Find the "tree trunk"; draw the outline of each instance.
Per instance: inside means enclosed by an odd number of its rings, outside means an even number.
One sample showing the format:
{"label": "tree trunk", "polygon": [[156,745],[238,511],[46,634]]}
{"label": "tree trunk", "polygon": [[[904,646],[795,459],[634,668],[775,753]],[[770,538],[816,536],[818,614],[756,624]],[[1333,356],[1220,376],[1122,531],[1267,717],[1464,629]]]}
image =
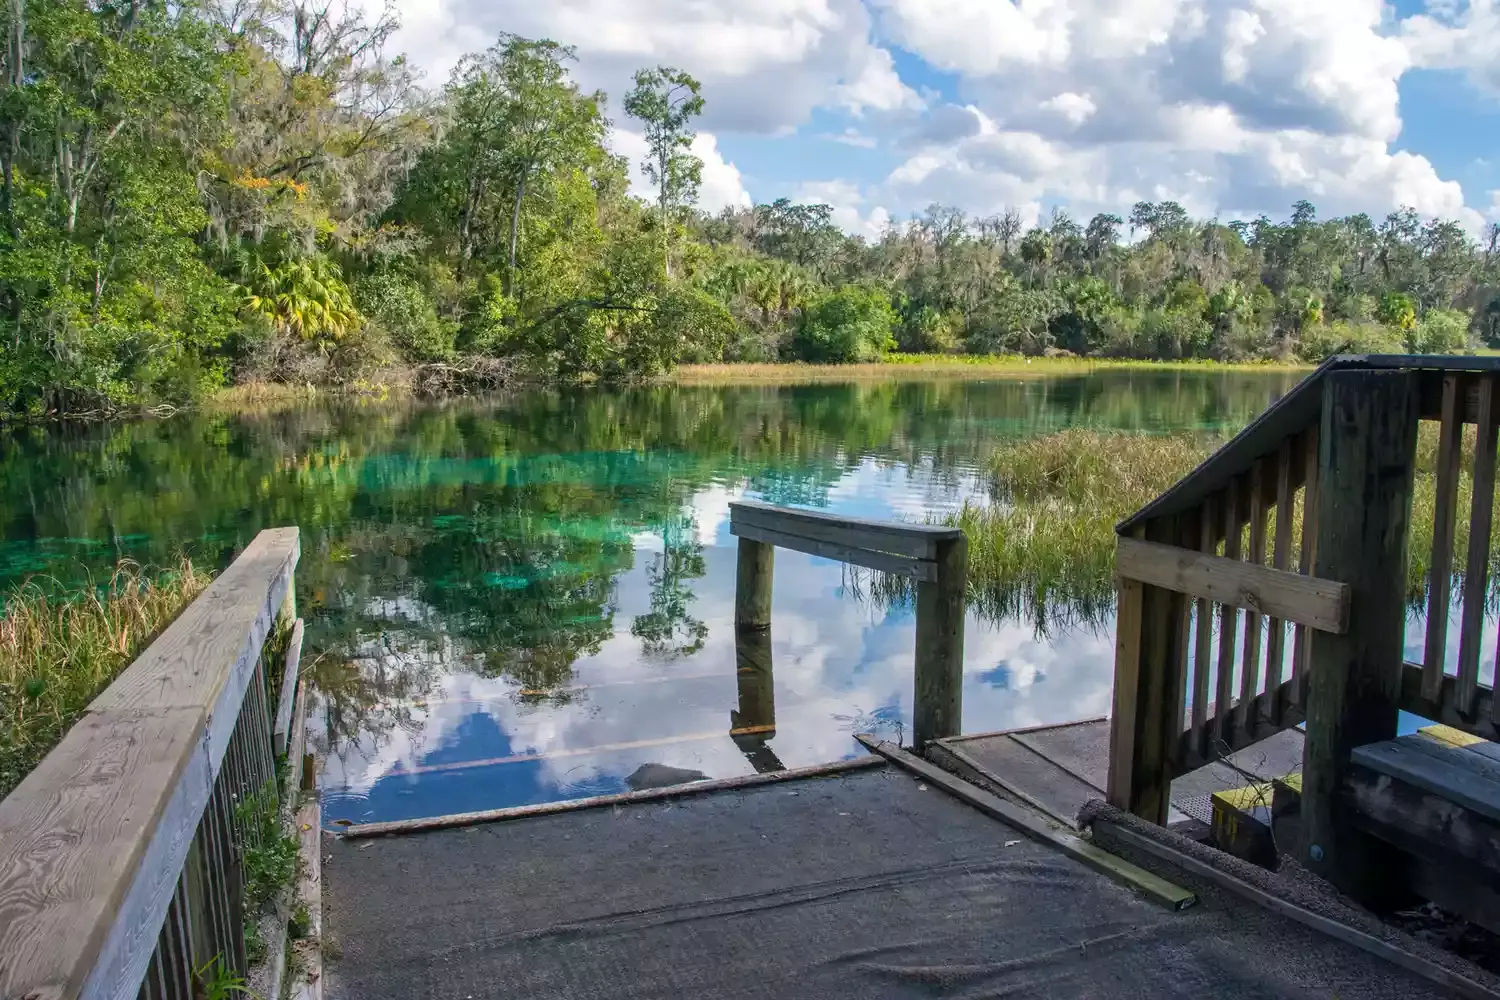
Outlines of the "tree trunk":
{"label": "tree trunk", "polygon": [[525,174],[523,173],[517,183],[510,228],[509,251],[509,264],[505,286],[505,294],[509,297],[513,297],[517,263],[518,230],[525,189]]}

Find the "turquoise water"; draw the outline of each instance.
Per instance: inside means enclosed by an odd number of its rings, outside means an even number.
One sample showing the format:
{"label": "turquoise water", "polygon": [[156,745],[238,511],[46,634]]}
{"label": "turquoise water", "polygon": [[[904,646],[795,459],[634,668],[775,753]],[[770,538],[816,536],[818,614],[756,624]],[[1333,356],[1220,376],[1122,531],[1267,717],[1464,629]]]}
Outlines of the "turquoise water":
{"label": "turquoise water", "polygon": [[[168,420],[77,429],[25,429],[0,436],[0,583],[44,573],[71,587],[125,558],[162,566],[180,552],[219,567],[263,527],[295,523],[303,529],[297,593],[309,640],[304,662],[320,686],[312,718],[327,819],[364,823],[624,791],[641,765],[657,764],[716,777],[833,761],[859,752],[852,733],[873,730],[898,738],[910,730],[914,622],[911,606],[872,597],[867,580],[830,561],[780,550],[776,563],[770,672],[739,671],[732,625],[735,553],[727,505],[744,497],[875,518],[926,520],[988,496],[987,456],[998,442],[1073,426],[1154,431],[1241,425],[1296,381],[1288,374],[1111,371],[1079,377],[808,386],[678,387],[526,393],[483,402],[326,404],[238,417],[185,415]],[[1084,625],[1064,607],[1024,620],[971,613],[966,631],[963,728],[978,731],[1104,715],[1108,706],[1113,653],[1109,622]]]}

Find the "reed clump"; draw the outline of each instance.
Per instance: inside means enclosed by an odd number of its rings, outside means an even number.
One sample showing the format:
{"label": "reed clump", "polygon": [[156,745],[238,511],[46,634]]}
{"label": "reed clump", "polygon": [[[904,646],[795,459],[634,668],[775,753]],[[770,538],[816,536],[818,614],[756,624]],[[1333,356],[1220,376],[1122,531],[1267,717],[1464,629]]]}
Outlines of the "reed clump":
{"label": "reed clump", "polygon": [[0,799],[9,793],[64,735],[91,702],[210,581],[210,575],[185,558],[169,570],[151,573],[131,562],[121,562],[104,584],[66,591],[50,578],[36,578],[14,588],[0,599]]}

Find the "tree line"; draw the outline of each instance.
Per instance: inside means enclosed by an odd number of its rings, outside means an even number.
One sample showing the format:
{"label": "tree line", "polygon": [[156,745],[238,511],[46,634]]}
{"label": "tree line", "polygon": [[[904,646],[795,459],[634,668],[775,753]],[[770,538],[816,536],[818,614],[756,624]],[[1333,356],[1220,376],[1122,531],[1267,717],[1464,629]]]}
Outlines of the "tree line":
{"label": "tree line", "polygon": [[629,193],[629,162],[610,151],[611,107],[606,94],[582,90],[570,75],[575,51],[557,42],[502,34],[488,50],[466,56],[436,93],[389,43],[398,23],[335,0],[8,0],[0,27],[0,413],[95,412],[188,401],[236,380],[357,385],[402,369],[447,389],[504,377],[633,379],[699,361],[871,361],[891,351],[1102,355],[1143,358],[1319,358],[1338,351],[1450,351],[1500,342],[1500,227],[1475,238],[1457,223],[1402,209],[1377,222],[1364,214],[1321,221],[1311,203],[1298,202],[1285,222],[1196,220],[1170,200],[1080,222],[1061,209],[1029,226],[1016,210],[981,218],[939,205],[868,240],[842,233],[827,206],[786,200],[708,216],[695,208],[703,164],[690,151],[704,103],[697,80],[673,67],[642,68],[622,102],[623,124],[644,135],[652,199]]}

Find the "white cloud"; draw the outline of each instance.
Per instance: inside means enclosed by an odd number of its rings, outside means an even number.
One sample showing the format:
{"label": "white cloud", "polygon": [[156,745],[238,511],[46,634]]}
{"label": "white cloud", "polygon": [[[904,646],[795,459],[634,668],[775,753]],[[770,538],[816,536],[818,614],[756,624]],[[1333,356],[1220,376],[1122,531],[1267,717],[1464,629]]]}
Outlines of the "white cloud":
{"label": "white cloud", "polygon": [[[635,69],[662,64],[677,66],[702,80],[707,106],[705,125],[712,130],[781,134],[806,121],[813,109],[826,106],[854,112],[889,111],[919,106],[921,100],[898,79],[890,54],[872,44],[870,18],[861,0],[629,0],[394,0],[404,25],[394,44],[411,55],[434,82],[441,82],[462,53],[488,47],[502,30],[530,37],[549,37],[576,47],[580,59],[574,74],[587,89],[601,88],[611,95],[616,113]],[[377,0],[355,0],[372,7]]]}
{"label": "white cloud", "polygon": [[1428,68],[1464,70],[1481,90],[1500,97],[1500,3],[1495,0],[1469,0],[1466,4],[1429,2],[1427,13],[1409,18],[1402,22],[1401,36],[1417,65]]}
{"label": "white cloud", "polygon": [[836,179],[832,180],[804,182],[796,188],[794,200],[808,204],[827,204],[832,210],[832,222],[845,232],[873,240],[879,238],[891,222],[890,212],[882,205],[870,205],[856,184],[848,180]]}
{"label": "white cloud", "polygon": [[[713,214],[727,207],[746,208],[753,205],[753,200],[744,186],[740,171],[733,162],[725,160],[718,148],[717,139],[712,133],[699,132],[689,150],[703,161],[702,178],[697,201],[698,208]],[[610,145],[614,152],[626,158],[630,166],[631,193],[650,199],[656,198],[656,187],[645,177],[641,165],[648,149],[643,134],[625,128],[616,128],[611,132]]]}
{"label": "white cloud", "polygon": [[1042,102],[1040,106],[1043,110],[1055,112],[1074,125],[1082,124],[1097,111],[1097,106],[1088,95],[1071,92],[1064,92]]}
{"label": "white cloud", "polygon": [[822,137],[831,141],[858,148],[873,149],[878,145],[878,140],[874,137],[863,133],[851,126],[839,133],[825,133]]}

